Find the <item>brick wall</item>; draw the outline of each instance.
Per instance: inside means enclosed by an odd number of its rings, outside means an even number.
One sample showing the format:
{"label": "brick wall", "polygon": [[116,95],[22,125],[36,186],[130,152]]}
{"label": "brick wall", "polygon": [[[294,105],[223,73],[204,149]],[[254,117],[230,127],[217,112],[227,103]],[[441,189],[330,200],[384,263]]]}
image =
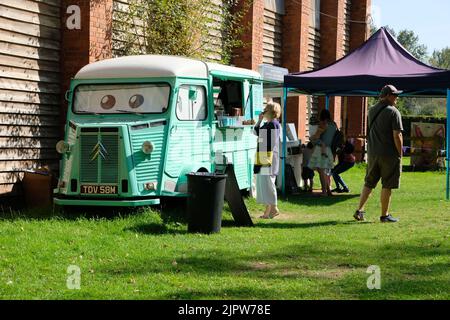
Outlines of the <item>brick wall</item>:
{"label": "brick wall", "polygon": [[[248,28],[241,38],[246,45],[242,48],[236,49],[232,61],[233,64],[240,67],[254,70],[258,70],[258,66],[263,63],[263,43],[264,21],[264,0],[253,0],[244,17],[242,24]],[[242,10],[244,6],[244,0],[240,0],[237,6],[237,10]]]}
{"label": "brick wall", "polygon": [[[352,110],[348,114],[348,119],[347,132],[349,136],[356,136],[365,135],[367,106],[365,100],[367,99],[355,98],[349,98],[348,105],[348,110]],[[360,46],[368,37],[369,33],[369,26],[359,23],[353,23],[350,32],[351,36],[350,41],[350,49],[353,50]],[[365,1],[352,1],[351,19],[357,21],[365,21],[370,13],[370,6],[371,0]]]}
{"label": "brick wall", "polygon": [[[308,31],[310,26],[311,0],[285,0],[285,9],[286,13],[283,20],[283,40],[282,65],[291,72],[300,71],[306,71],[308,68]],[[294,97],[288,98],[287,110],[287,121],[297,124],[298,137],[304,141],[306,136],[307,128],[307,98],[304,96],[300,97]]]}
{"label": "brick wall", "polygon": [[[112,57],[111,41],[112,15],[112,4],[113,0],[62,0],[62,48],[61,52],[62,92],[66,92],[69,88],[71,80],[81,68],[90,63],[100,60]],[[69,16],[66,9],[72,5],[76,5],[80,7],[81,11],[81,29],[69,30],[66,26],[66,21]],[[63,106],[61,119],[65,124],[67,105],[64,99],[62,105]]]}
{"label": "brick wall", "polygon": [[[365,146],[365,140],[367,121],[367,98],[348,98],[346,126],[346,133],[349,138],[355,138],[357,155],[359,161],[363,160],[363,156],[362,151]],[[352,51],[361,45],[369,36],[370,32],[369,25],[358,23],[352,23],[350,33],[350,50]],[[367,18],[370,13],[371,5],[371,0],[367,0],[365,1],[352,1],[351,19],[354,21],[367,21]]]}
{"label": "brick wall", "polygon": [[101,60],[111,58],[112,56],[112,24],[113,4],[113,0],[97,0],[95,1],[91,1],[90,18],[89,24],[90,28],[90,43],[91,43],[89,55],[90,63]]}
{"label": "brick wall", "polygon": [[[321,33],[322,43],[320,57],[320,63],[321,67],[328,65],[343,57],[344,30],[343,26],[344,16],[344,0],[321,0],[321,12],[325,13],[321,17]],[[339,127],[342,127],[342,102],[340,97],[332,97],[330,100],[330,111],[333,119]],[[319,100],[319,109],[321,110],[325,108],[325,98],[321,97]],[[334,17],[338,17],[338,19],[332,18]]]}

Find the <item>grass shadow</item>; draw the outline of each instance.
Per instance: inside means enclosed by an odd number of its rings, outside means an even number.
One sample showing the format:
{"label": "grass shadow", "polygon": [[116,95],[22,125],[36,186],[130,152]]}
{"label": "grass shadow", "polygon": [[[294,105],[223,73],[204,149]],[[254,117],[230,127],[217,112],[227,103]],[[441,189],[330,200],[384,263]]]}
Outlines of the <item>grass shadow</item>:
{"label": "grass shadow", "polygon": [[233,288],[213,289],[211,288],[203,290],[193,289],[177,289],[175,288],[170,292],[161,296],[160,299],[163,300],[193,300],[216,299],[221,299],[219,300],[228,299],[242,299],[246,300],[250,299],[257,300],[273,300],[273,290],[269,288],[265,289],[261,288],[249,287],[241,286],[237,286]]}
{"label": "grass shadow", "polygon": [[179,224],[171,225],[172,224],[158,223],[149,223],[147,224],[139,224],[135,226],[129,228],[123,229],[125,231],[142,234],[147,235],[155,235],[176,234],[186,234],[188,230],[182,229],[178,229],[183,225]]}
{"label": "grass shadow", "polygon": [[32,209],[33,210],[24,208],[19,209],[17,208],[13,210],[11,206],[5,209],[2,205],[0,215],[0,221],[3,220],[13,221],[18,220],[47,220],[55,216],[54,209],[51,207],[44,207]]}
{"label": "grass shadow", "polygon": [[48,207],[30,209],[24,208],[21,209],[3,206],[0,207],[0,220],[17,221],[15,220],[38,221],[57,219],[61,219],[71,221],[80,219],[111,220],[126,218],[149,211],[159,212],[165,223],[187,223],[187,218],[185,205],[183,200],[175,199],[170,199],[164,201],[160,206],[142,207],[108,207],[86,206],[66,206],[64,207],[55,205]]}
{"label": "grass shadow", "polygon": [[255,226],[242,226],[237,224],[232,218],[230,219],[226,218],[228,219],[223,219],[221,224],[222,228],[252,228]]}
{"label": "grass shadow", "polygon": [[255,227],[259,228],[276,229],[305,229],[323,227],[331,226],[346,225],[362,225],[373,224],[373,222],[367,221],[363,222],[353,221],[328,221],[322,222],[300,223],[278,222],[273,221],[275,222],[263,223],[260,222],[255,224]]}
{"label": "grass shadow", "polygon": [[161,220],[157,222],[142,223],[132,227],[124,229],[124,231],[129,231],[146,235],[154,235],[177,234],[186,234],[187,232],[185,227],[188,222],[186,206],[186,199],[182,198],[181,199],[175,198],[163,198],[161,204],[156,213],[158,213]]}
{"label": "grass shadow", "polygon": [[375,224],[375,222],[371,221],[362,221],[350,220],[348,221],[342,222],[342,221],[338,224],[347,225],[352,225],[352,226],[356,225],[360,225],[360,226],[364,225]]}
{"label": "grass shadow", "polygon": [[[43,221],[55,219],[58,219],[70,221],[74,221],[80,219],[108,220],[112,221],[117,219],[121,219],[133,216],[147,211],[149,207],[143,208],[109,207],[63,207],[65,208],[53,206],[55,207],[38,208],[34,209],[14,210],[0,213],[0,220],[17,221],[17,220],[32,221]],[[155,210],[154,208],[150,208],[150,210]]]}
{"label": "grass shadow", "polygon": [[162,219],[164,223],[168,224],[169,223],[181,223],[186,224],[188,219],[187,214],[187,198],[163,198],[159,210]]}
{"label": "grass shadow", "polygon": [[314,195],[308,194],[300,194],[298,195],[289,195],[285,197],[279,197],[283,201],[288,202],[294,205],[320,206],[332,206],[336,204],[357,198],[361,197],[359,194],[355,194],[337,195],[330,197],[322,197]]}
{"label": "grass shadow", "polygon": [[326,221],[324,222],[300,223],[280,223],[276,222],[264,223],[257,223],[256,222],[255,227],[259,228],[278,229],[304,229],[321,227],[334,226],[335,226],[341,223],[337,221]]}
{"label": "grass shadow", "polygon": [[[409,258],[402,261],[391,260],[388,265],[402,268],[402,274],[410,275],[437,276],[447,272],[447,264],[441,263],[434,263],[432,267],[411,263],[411,259],[422,256],[429,257],[441,256],[445,249],[428,252],[413,246],[405,246],[401,244],[395,244],[388,248],[382,247],[376,249],[366,257],[357,255],[358,249],[333,249],[320,245],[316,248],[306,245],[287,245],[272,252],[256,253],[249,253],[236,256],[232,250],[192,250],[185,256],[162,256],[157,260],[150,256],[143,260],[131,262],[126,265],[108,265],[101,271],[128,274],[147,274],[171,272],[189,272],[207,275],[217,275],[218,273],[240,275],[246,275],[257,278],[272,276],[282,278],[278,271],[310,265],[311,261],[319,262],[314,265],[314,269],[319,270],[333,267],[354,268],[368,268],[368,261],[379,258],[381,252],[388,252],[389,257],[397,256],[401,247],[403,258]],[[177,262],[176,267],[170,263],[175,258]],[[257,263],[261,261],[261,267]]]}

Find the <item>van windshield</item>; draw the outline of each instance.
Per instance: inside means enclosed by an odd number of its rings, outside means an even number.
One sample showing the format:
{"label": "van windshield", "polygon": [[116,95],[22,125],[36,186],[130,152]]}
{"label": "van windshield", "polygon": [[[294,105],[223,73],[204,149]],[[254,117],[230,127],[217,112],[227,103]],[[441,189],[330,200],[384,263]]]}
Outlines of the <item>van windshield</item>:
{"label": "van windshield", "polygon": [[110,84],[106,85],[81,85],[76,88],[73,111],[77,113],[108,114],[139,113],[164,113],[168,108],[170,93],[170,86],[167,84]]}

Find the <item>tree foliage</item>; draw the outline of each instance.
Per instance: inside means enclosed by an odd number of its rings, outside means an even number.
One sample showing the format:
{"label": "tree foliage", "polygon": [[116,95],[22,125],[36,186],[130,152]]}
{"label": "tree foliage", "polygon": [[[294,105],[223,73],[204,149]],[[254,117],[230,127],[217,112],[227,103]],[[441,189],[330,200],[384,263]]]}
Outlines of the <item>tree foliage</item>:
{"label": "tree foliage", "polygon": [[425,62],[427,59],[427,46],[423,44],[421,44],[419,40],[419,36],[414,33],[414,31],[410,30],[402,30],[398,33],[397,38],[397,40],[414,56],[418,59]]}
{"label": "tree foliage", "polygon": [[430,59],[430,64],[438,68],[446,69],[450,69],[450,47],[446,47],[441,50],[435,50],[432,55]]}
{"label": "tree foliage", "polygon": [[[118,31],[114,49],[122,55],[147,54],[158,54],[183,56],[205,60],[218,60],[223,63],[229,63],[232,57],[233,50],[244,45],[240,39],[241,34],[246,31],[248,26],[242,24],[242,19],[249,7],[249,1],[246,1],[240,9],[236,9],[238,0],[147,0],[128,0],[128,7],[121,10],[116,10],[115,27]],[[211,58],[212,56],[219,57],[218,59]]]}
{"label": "tree foliage", "polygon": [[[405,98],[399,98],[397,102],[397,108],[403,116],[419,116],[442,117],[446,117],[446,99],[442,98],[422,98],[409,97]],[[374,98],[369,98],[368,103],[369,107],[375,105],[379,99]]]}

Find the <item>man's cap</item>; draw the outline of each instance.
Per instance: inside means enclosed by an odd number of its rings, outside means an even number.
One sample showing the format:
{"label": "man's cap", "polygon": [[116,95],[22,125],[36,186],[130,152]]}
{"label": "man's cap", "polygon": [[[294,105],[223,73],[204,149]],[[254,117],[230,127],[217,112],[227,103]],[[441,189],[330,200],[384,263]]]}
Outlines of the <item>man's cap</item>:
{"label": "man's cap", "polygon": [[403,91],[397,89],[395,86],[391,85],[386,85],[386,86],[382,88],[380,95],[381,96],[386,96],[390,94],[395,95],[399,95],[403,93]]}

